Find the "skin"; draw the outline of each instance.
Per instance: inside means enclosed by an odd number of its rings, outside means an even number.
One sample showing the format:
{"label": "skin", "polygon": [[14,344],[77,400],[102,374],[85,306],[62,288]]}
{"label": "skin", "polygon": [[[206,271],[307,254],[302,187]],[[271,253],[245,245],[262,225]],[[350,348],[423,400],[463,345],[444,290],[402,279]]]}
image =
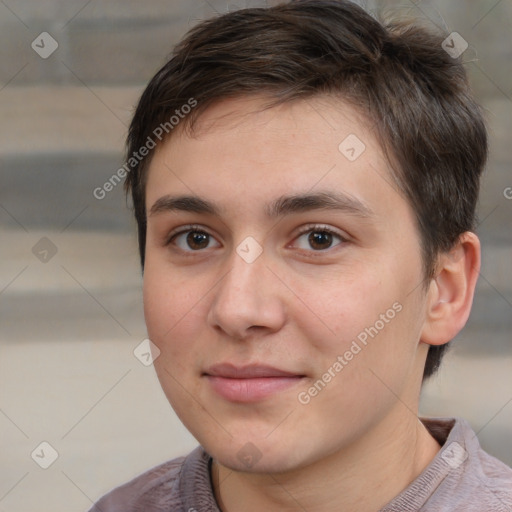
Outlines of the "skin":
{"label": "skin", "polygon": [[[144,308],[149,337],[161,352],[154,364],[164,392],[181,420],[213,458],[212,482],[217,501],[224,512],[247,511],[344,510],[377,511],[409,485],[431,461],[440,448],[417,417],[422,373],[429,344],[447,343],[463,326],[469,314],[480,262],[478,238],[466,232],[451,253],[440,255],[437,276],[424,287],[419,235],[412,208],[393,186],[388,164],[368,124],[349,104],[323,96],[261,111],[263,97],[247,97],[221,101],[202,114],[194,135],[179,131],[157,148],[150,165],[146,191],[148,214],[144,291]],[[203,374],[210,365],[227,361],[240,365],[258,362],[305,376],[295,385],[255,403],[231,402],[217,394]],[[365,218],[348,212],[325,209],[297,212],[271,219],[265,215],[264,205],[282,195],[309,193],[335,190],[357,199],[374,212]],[[307,405],[297,399],[325,374],[364,329],[372,326],[397,302],[403,307]],[[220,205],[221,216],[166,209],[151,213],[151,207],[164,195],[196,195]],[[355,161],[349,161],[337,146],[350,134],[356,134],[367,148]],[[248,235],[256,239],[263,252],[250,264],[235,251]],[[317,224],[338,232],[317,248],[308,237],[323,230]],[[203,246],[190,245],[190,223],[207,233]],[[260,458],[249,468],[238,455],[251,444]],[[306,234],[298,234],[301,227],[314,224]]]}

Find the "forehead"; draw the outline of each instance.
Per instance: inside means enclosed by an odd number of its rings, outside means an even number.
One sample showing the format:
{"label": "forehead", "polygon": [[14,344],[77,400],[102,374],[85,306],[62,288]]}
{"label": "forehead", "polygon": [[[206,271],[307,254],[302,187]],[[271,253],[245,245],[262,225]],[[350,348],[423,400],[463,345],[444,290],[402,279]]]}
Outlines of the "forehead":
{"label": "forehead", "polygon": [[[227,144],[230,139],[241,142],[244,135],[248,147],[257,148],[262,158],[267,148],[273,150],[279,145],[283,154],[292,145],[297,153],[299,143],[310,152],[316,147],[322,153],[329,144],[331,150],[340,151],[338,145],[340,136],[358,133],[360,142],[364,141],[374,150],[381,150],[372,132],[374,121],[363,115],[352,105],[338,96],[323,94],[303,99],[296,99],[275,105],[270,104],[276,99],[265,95],[254,95],[225,99],[215,102],[199,115],[190,131],[185,120],[183,131],[179,127],[179,131],[169,139],[171,147],[183,143],[183,139],[191,139],[201,142],[224,140]],[[347,152],[345,156],[352,157]]]}
{"label": "forehead", "polygon": [[286,195],[321,191],[341,192],[367,205],[373,201],[385,207],[384,195],[392,201],[403,200],[397,193],[386,158],[371,129],[371,121],[365,118],[347,103],[337,98],[323,96],[286,103],[266,109],[269,100],[262,97],[249,97],[225,100],[210,107],[199,117],[193,131],[181,129],[156,148],[149,170],[146,193],[148,211],[165,192],[208,197],[222,209],[226,203],[237,204],[240,209],[249,210],[258,202],[260,208],[268,211],[270,200]]}

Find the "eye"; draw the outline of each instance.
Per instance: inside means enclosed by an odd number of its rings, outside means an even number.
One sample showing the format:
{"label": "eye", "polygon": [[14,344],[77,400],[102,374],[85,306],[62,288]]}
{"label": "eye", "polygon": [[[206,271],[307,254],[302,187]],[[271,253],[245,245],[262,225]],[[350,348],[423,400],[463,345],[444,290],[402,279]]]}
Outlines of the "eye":
{"label": "eye", "polygon": [[[298,245],[298,249],[310,251],[312,248],[314,252],[323,252],[347,241],[341,234],[325,225],[308,225],[301,230],[293,242]],[[186,228],[170,235],[165,245],[174,245],[184,252],[199,252],[204,249],[215,247],[215,240],[213,236],[199,226],[187,226]],[[336,244],[333,244],[336,238],[340,241]],[[217,247],[221,246],[217,243]]]}
{"label": "eye", "polygon": [[214,239],[209,233],[197,226],[188,226],[187,228],[171,235],[165,245],[175,244],[180,249],[185,252],[197,252],[203,249],[211,248],[210,243],[214,241]]}
{"label": "eye", "polygon": [[[333,240],[337,238],[341,242],[335,245],[341,245],[341,243],[347,241],[341,234],[326,226],[320,225],[311,225],[303,228],[295,240],[299,242],[299,249],[308,250],[312,248],[315,252],[324,251],[333,247]],[[306,238],[305,235],[309,235]]]}

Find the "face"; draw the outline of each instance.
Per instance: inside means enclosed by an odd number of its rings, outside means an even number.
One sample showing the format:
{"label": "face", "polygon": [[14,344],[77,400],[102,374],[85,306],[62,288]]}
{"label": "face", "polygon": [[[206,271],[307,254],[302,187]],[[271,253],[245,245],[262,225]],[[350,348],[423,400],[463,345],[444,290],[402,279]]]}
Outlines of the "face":
{"label": "face", "polygon": [[150,164],[146,193],[148,222],[144,279],[144,308],[149,337],[161,352],[154,364],[163,390],[182,422],[213,457],[226,466],[245,471],[288,471],[319,460],[335,452],[350,448],[383,425],[399,424],[417,399],[426,349],[420,341],[425,309],[420,241],[411,207],[395,189],[382,150],[364,120],[349,105],[333,99],[317,97],[261,111],[262,98],[229,99],[205,111],[193,136],[179,132],[158,148]]}

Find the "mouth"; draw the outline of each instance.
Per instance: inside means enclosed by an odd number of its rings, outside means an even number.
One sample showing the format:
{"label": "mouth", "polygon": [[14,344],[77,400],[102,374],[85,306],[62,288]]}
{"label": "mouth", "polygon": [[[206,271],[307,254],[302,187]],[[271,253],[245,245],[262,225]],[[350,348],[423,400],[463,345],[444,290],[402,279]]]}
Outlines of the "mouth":
{"label": "mouth", "polygon": [[212,366],[205,371],[202,376],[206,378],[213,391],[225,399],[232,402],[246,403],[257,402],[297,385],[303,381],[306,375],[283,370],[269,366],[256,364],[245,366],[237,366],[230,363],[224,363]]}

